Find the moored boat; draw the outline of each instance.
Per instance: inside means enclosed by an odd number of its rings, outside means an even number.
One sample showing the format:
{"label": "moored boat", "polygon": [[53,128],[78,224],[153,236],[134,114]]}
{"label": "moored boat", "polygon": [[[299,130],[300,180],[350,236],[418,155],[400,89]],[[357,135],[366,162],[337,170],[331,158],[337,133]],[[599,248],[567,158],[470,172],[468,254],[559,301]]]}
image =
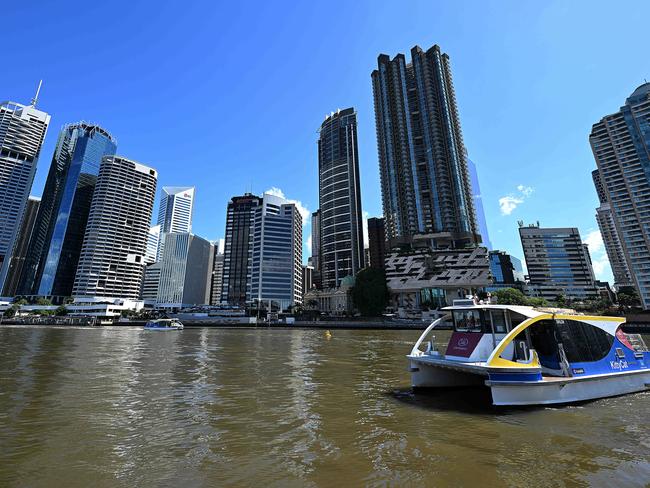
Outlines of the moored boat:
{"label": "moored boat", "polygon": [[[435,321],[424,331],[408,356],[413,388],[426,388],[465,386],[489,386],[494,405],[526,405],[570,403],[643,391],[650,388],[650,353],[640,335],[624,333],[621,328],[624,318],[581,315],[566,309],[539,309],[521,306],[478,304],[464,300],[442,310],[448,314]],[[432,334],[437,326],[447,321],[453,322],[453,331],[444,354],[437,350]]]}
{"label": "moored boat", "polygon": [[145,330],[165,331],[174,330],[182,330],[184,327],[180,320],[176,319],[155,319],[147,322],[144,327]]}

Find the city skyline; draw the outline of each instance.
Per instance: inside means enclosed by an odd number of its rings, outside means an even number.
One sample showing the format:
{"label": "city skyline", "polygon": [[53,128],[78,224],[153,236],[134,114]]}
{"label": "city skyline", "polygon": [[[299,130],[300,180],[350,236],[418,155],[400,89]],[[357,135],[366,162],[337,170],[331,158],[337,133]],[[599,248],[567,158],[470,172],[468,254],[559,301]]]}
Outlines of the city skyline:
{"label": "city skyline", "polygon": [[[52,115],[53,126],[45,141],[32,194],[40,196],[59,127],[83,118],[111,128],[125,154],[144,161],[155,161],[162,178],[159,185],[196,185],[198,192],[194,232],[209,239],[222,238],[225,226],[223,209],[231,195],[251,190],[258,194],[274,186],[312,211],[317,208],[316,130],[323,113],[334,107],[356,106],[359,116],[359,147],[362,178],[362,206],[367,216],[382,216],[370,74],[379,53],[404,53],[415,44],[427,47],[437,43],[452,59],[455,85],[465,143],[471,156],[478,162],[484,204],[493,247],[523,258],[517,234],[516,220],[540,220],[543,226],[578,226],[584,239],[591,244],[596,276],[613,281],[610,272],[603,276],[603,250],[593,213],[598,201],[588,173],[594,166],[588,139],[591,123],[617,110],[623,100],[643,81],[645,67],[638,64],[640,48],[632,44],[623,29],[611,45],[586,49],[602,29],[624,14],[600,8],[584,9],[578,4],[569,6],[552,3],[541,9],[513,4],[498,8],[479,5],[461,21],[467,26],[459,31],[460,13],[448,5],[415,5],[408,16],[412,28],[389,37],[366,35],[371,40],[360,48],[361,35],[382,32],[389,22],[405,22],[406,13],[384,7],[373,10],[373,22],[363,19],[369,5],[346,6],[349,16],[359,21],[359,29],[337,42],[336,53],[343,53],[347,41],[358,39],[352,50],[331,61],[339,68],[346,65],[346,82],[336,89],[313,83],[330,57],[318,48],[304,67],[281,74],[305,50],[319,45],[313,34],[324,20],[304,19],[299,9],[281,25],[295,31],[300,18],[304,47],[282,37],[274,42],[273,50],[284,49],[292,55],[273,71],[269,84],[245,104],[225,132],[222,123],[203,133],[194,129],[206,119],[229,105],[221,90],[208,90],[217,73],[196,57],[188,60],[197,64],[167,88],[153,86],[152,76],[158,71],[146,62],[153,74],[97,90],[74,86],[51,61],[10,74],[0,82],[3,97],[25,102],[32,96],[38,78],[45,79],[39,106]],[[175,129],[186,132],[177,148],[162,143],[173,135],[156,121],[200,98],[205,116],[192,113],[178,124]],[[292,120],[273,127],[268,122],[295,92],[277,87],[290,78],[299,95],[319,86],[318,94],[289,113]],[[274,90],[277,97],[248,129],[258,143],[244,147],[242,117],[248,118],[267,89]],[[227,28],[207,53],[208,60],[221,53],[226,67],[234,63],[235,33]],[[218,12],[209,9],[186,46],[171,50],[173,60],[207,36],[206,21]],[[544,14],[526,30],[515,25],[506,33],[499,34],[503,22],[535,12]],[[242,85],[228,96],[239,102],[251,79],[268,65],[264,58],[251,74],[234,80]],[[477,30],[488,19],[494,22],[478,46],[472,46],[462,33]],[[134,65],[125,55],[129,38],[115,45],[117,65]],[[616,53],[621,69],[604,71],[599,63],[607,53]],[[156,61],[170,45],[171,39],[163,38],[160,47],[149,47],[147,53]],[[258,41],[265,30],[260,12],[249,21],[263,29],[244,44],[245,48]],[[105,70],[91,68],[83,76],[86,81],[98,80]],[[58,34],[49,50],[83,32],[86,27],[77,34]],[[146,29],[159,29],[169,12],[160,13]],[[34,14],[38,19],[60,15],[46,7]],[[240,25],[248,12],[234,11],[233,25]],[[29,43],[16,49],[26,57],[36,47]],[[583,35],[578,37],[574,31],[577,16],[587,16],[579,27]],[[190,13],[182,15],[173,31],[190,22]],[[8,18],[18,20],[21,12],[10,5]],[[213,151],[195,150],[211,139]],[[305,219],[304,242],[311,234],[309,219]],[[292,140],[289,146],[277,146],[277,140]],[[143,12],[137,10],[128,22],[136,21]],[[531,168],[542,168],[541,174],[531,175]],[[134,129],[148,125],[146,135]],[[549,25],[555,26],[551,34],[543,33]],[[162,97],[171,100],[168,107],[163,107]],[[516,139],[524,142],[512,147],[509,142]],[[572,205],[572,213],[564,212],[567,203]],[[567,177],[553,178],[557,170]],[[523,57],[535,58],[536,67]],[[128,103],[133,110],[119,111]],[[572,63],[579,54],[582,63]],[[499,56],[487,56],[498,49]],[[587,78],[591,88],[583,89]]]}

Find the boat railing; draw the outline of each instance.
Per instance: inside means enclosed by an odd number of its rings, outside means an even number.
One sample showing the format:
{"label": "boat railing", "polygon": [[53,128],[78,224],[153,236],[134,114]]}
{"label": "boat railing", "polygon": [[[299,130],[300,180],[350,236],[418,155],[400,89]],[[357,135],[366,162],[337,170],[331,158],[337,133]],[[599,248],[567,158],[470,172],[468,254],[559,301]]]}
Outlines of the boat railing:
{"label": "boat railing", "polygon": [[433,321],[424,331],[416,342],[412,349],[410,354],[413,356],[420,356],[429,353],[433,352],[435,345],[435,335],[429,342],[426,352],[421,350],[420,346],[425,340],[434,328],[439,325],[449,317],[448,314]]}

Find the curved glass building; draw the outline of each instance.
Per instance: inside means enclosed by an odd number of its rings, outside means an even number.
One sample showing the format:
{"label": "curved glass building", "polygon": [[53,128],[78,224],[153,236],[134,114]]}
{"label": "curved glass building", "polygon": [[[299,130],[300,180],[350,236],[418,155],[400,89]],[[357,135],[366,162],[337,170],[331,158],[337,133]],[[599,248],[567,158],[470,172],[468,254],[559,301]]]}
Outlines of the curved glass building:
{"label": "curved glass building", "polygon": [[42,200],[24,267],[19,293],[24,295],[71,296],[76,271],[100,164],[103,156],[116,154],[117,143],[108,131],[97,125],[81,122],[66,126],[60,133],[45,187]]}

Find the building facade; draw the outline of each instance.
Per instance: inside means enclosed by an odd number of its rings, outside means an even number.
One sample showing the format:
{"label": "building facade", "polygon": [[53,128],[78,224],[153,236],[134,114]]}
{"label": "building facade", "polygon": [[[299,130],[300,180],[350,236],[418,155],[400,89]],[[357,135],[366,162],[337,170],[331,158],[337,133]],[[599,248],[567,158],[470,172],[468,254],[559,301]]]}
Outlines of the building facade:
{"label": "building facade", "polygon": [[136,299],[140,296],[147,242],[156,191],[157,177],[156,170],[120,156],[105,156],[102,160],[92,200],[89,216],[73,289],[73,295],[77,297],[109,297],[131,299]]}
{"label": "building facade", "polygon": [[177,187],[168,186],[162,188],[157,224],[160,228],[157,258],[160,259],[163,252],[164,246],[165,234],[172,232],[191,232],[192,228],[192,221],[195,191],[195,187],[185,187],[181,186]]}
{"label": "building facade", "polygon": [[302,277],[302,218],[295,204],[283,198],[265,193],[260,204],[255,208],[251,246],[252,252],[249,302],[254,303],[269,310],[285,310],[302,303],[303,294]]}
{"label": "building facade", "polygon": [[489,250],[492,250],[492,244],[490,240],[485,213],[482,201],[482,197],[476,165],[471,159],[467,158],[469,172],[474,206],[476,214],[478,229],[481,239],[481,244]]}
{"label": "building facade", "polygon": [[212,279],[214,252],[214,245],[207,240],[187,232],[180,233],[174,232],[166,233],[164,250],[160,262],[160,275],[157,293],[156,302],[166,307],[181,308],[185,306],[202,305],[209,304]]}
{"label": "building facade", "polygon": [[252,234],[255,209],[262,204],[262,198],[246,192],[243,196],[233,197],[228,204],[227,210],[224,255],[223,276],[221,298],[221,303],[236,306],[244,306],[250,302],[250,289],[252,258]]}
{"label": "building facade", "polygon": [[375,268],[384,269],[385,265],[386,247],[386,243],[385,222],[384,218],[369,218],[367,222],[368,228],[369,254],[369,261],[368,265]]}
{"label": "building facade", "polygon": [[37,215],[41,201],[41,199],[36,197],[30,196],[24,211],[21,225],[15,245],[2,296],[12,297],[16,295],[20,277],[24,266],[30,240],[32,237]]}
{"label": "building facade", "polygon": [[215,252],[213,262],[212,280],[211,291],[210,305],[221,305],[221,299],[223,280],[224,256],[223,252],[219,252],[219,246],[215,244]]}
{"label": "building facade", "polygon": [[353,276],[364,267],[364,251],[357,137],[357,126],[356,113],[352,107],[333,113],[326,117],[319,130],[318,150],[319,156],[319,246],[318,255],[321,287],[326,288],[337,288],[344,277]]}
{"label": "building facade", "polygon": [[529,278],[529,289],[532,294],[554,302],[559,295],[570,299],[579,300],[596,298],[598,294],[590,257],[587,245],[583,243],[577,228],[541,228],[538,224],[526,226],[520,225],[519,231]]}
{"label": "building facade", "polygon": [[489,260],[491,273],[493,282],[487,289],[491,291],[502,288],[515,288],[523,290],[525,283],[525,276],[521,260],[511,255],[504,251],[494,250],[489,252]]}
{"label": "building facade", "polygon": [[315,210],[311,216],[311,229],[312,235],[311,250],[310,265],[314,268],[313,277],[313,283],[316,288],[321,288],[320,271],[320,250],[321,246],[320,231],[320,210]]}
{"label": "building facade", "polygon": [[383,53],[378,58],[378,69],[372,72],[372,77],[383,207],[388,239],[407,238],[417,234],[433,235],[432,245],[455,248],[475,245],[480,242],[466,153],[464,145],[448,55],[436,45],[425,51],[416,45],[411,51],[412,63],[407,63],[404,54],[398,54],[393,60]]}
{"label": "building facade", "polygon": [[[589,139],[597,166],[599,181],[595,184],[601,184],[606,198],[605,209],[601,199],[601,210],[598,214],[599,226],[603,221],[603,236],[613,272],[617,267],[615,279],[625,282],[629,277],[637,289],[643,308],[650,309],[650,83],[644,83],[633,92],[618,112],[606,116],[593,126]],[[627,273],[618,254],[621,250],[627,267]],[[617,235],[618,243],[612,238],[613,233]]]}
{"label": "building facade", "polygon": [[35,108],[36,99],[28,106],[12,102],[0,102],[0,293],[3,289],[8,273],[12,255],[33,181],[42,144],[44,140],[50,120],[50,115]]}
{"label": "building facade", "polygon": [[30,246],[26,269],[21,284],[21,293],[65,297],[71,295],[94,190],[102,158],[107,155],[114,155],[118,144],[108,131],[99,126],[81,122],[68,125],[62,129],[58,139],[43,195],[44,202],[37,217],[35,237]]}
{"label": "building facade", "polygon": [[635,286],[630,273],[623,248],[617,232],[613,214],[599,170],[593,170],[592,176],[599,200],[599,206],[596,210],[596,218],[611,267],[615,284],[617,288]]}
{"label": "building facade", "polygon": [[145,264],[149,265],[157,261],[158,255],[159,244],[161,233],[161,225],[150,226],[148,234],[147,245],[145,256]]}

